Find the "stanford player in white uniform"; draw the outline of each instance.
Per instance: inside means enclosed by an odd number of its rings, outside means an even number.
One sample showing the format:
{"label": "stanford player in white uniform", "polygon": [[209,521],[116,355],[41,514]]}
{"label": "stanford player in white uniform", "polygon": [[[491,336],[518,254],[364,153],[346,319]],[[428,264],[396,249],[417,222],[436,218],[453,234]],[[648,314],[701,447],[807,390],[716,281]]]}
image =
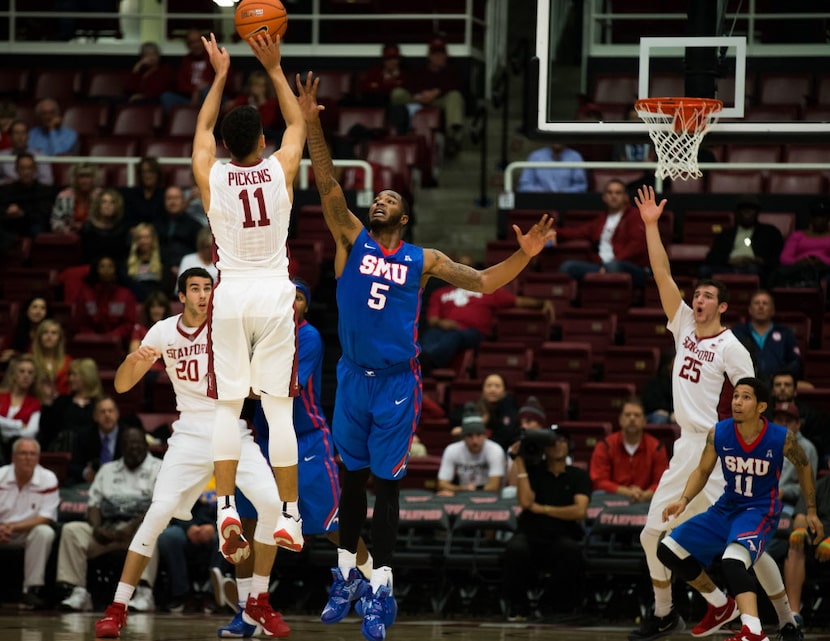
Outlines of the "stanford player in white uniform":
{"label": "stanford player in white uniform", "polygon": [[[733,385],[741,378],[755,376],[750,354],[730,331],[722,325],[721,318],[727,307],[725,286],[715,281],[700,281],[695,288],[691,309],[684,301],[671,275],[668,257],[661,241],[658,225],[666,200],[656,203],[653,187],[641,187],[635,199],[645,226],[651,268],[676,346],[672,383],[675,414],[681,429],[681,435],[674,445],[673,455],[651,501],[648,519],[640,538],[646,557],[655,597],[654,616],[645,618],[640,627],[629,635],[630,641],[647,641],[684,629],[685,624],[673,607],[671,589],[671,572],[657,559],[657,548],[663,531],[678,524],[677,519],[663,523],[662,513],[667,504],[680,498],[689,475],[699,462],[708,431],[719,421],[718,410],[725,385]],[[710,581],[704,594],[708,606],[706,615],[692,630],[692,636],[709,636],[738,615],[737,605]],[[781,625],[794,622],[778,567],[766,553],[754,565],[757,578],[775,606]],[[723,472],[717,469],[717,476],[713,473],[703,491],[686,507],[683,520],[706,509],[723,493]]]}
{"label": "stanford player in white uniform", "polygon": [[[215,401],[206,395],[208,366],[207,312],[213,286],[209,273],[201,268],[191,268],[179,276],[179,298],[185,307],[183,313],[163,319],[152,326],[138,349],[126,357],[116,373],[115,386],[119,392],[127,391],[140,381],[158,358],[162,359],[175,392],[179,417],[172,425],[173,430],[155,486],[151,505],[131,543],[114,600],[96,626],[96,638],[115,638],[126,622],[126,606],[143,571],[154,551],[158,537],[172,518],[190,519],[190,509],[213,474],[212,425]],[[237,481],[260,513],[266,515],[263,536],[267,540],[271,535],[269,523],[280,513],[281,504],[269,466],[244,421],[237,420],[236,425],[241,451]],[[261,547],[255,538],[255,549],[264,556],[276,554],[276,545],[272,542]]]}
{"label": "stanford player in white uniform", "polygon": [[[197,117],[191,164],[214,238],[216,264],[219,274],[208,322],[209,375],[207,392],[217,400],[214,421],[213,443],[218,504],[217,526],[221,553],[233,564],[247,557],[250,552],[236,508],[234,493],[240,444],[235,424],[248,393],[259,394],[270,431],[269,457],[284,506],[281,514],[271,525],[271,538],[279,545],[299,552],[304,542],[298,508],[297,443],[293,425],[293,396],[297,395],[296,334],[293,306],[296,288],[289,278],[286,246],[294,183],[302,156],[306,131],[300,108],[281,68],[280,41],[260,35],[247,41],[273,82],[286,127],[280,148],[270,157],[262,158],[265,143],[258,109],[248,105],[237,107],[222,118],[221,138],[231,157],[230,163],[217,162],[214,132],[231,60],[212,34],[210,40],[202,39],[216,76]],[[254,593],[267,593],[270,569],[262,565],[254,571]]]}

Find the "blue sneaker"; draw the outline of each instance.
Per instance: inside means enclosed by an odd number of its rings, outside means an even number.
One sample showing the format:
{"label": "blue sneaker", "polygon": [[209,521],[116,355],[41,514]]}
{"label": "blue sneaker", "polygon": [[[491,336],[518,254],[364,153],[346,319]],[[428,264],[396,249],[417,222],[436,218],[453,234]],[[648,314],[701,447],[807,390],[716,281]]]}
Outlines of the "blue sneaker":
{"label": "blue sneaker", "polygon": [[384,641],[387,629],[394,623],[397,612],[397,606],[396,601],[388,586],[381,585],[375,593],[363,597],[355,609],[363,618],[361,629],[363,636],[369,641]]}
{"label": "blue sneaker", "polygon": [[248,638],[257,636],[261,636],[262,632],[261,628],[259,624],[254,625],[246,623],[243,619],[243,611],[239,611],[234,617],[231,622],[217,629],[217,636],[220,638]]}
{"label": "blue sneaker", "polygon": [[333,581],[329,598],[320,617],[323,624],[331,624],[339,622],[349,613],[352,603],[360,599],[370,592],[369,585],[357,568],[352,568],[349,573],[348,580],[344,580],[341,570],[337,568],[332,568]]}

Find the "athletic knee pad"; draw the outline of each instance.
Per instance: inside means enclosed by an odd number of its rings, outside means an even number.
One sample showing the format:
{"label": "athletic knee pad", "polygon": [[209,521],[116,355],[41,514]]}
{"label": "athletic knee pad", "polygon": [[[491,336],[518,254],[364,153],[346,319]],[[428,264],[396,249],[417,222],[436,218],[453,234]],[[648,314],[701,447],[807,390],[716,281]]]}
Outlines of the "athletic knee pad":
{"label": "athletic knee pad", "polygon": [[755,580],[746,567],[743,562],[733,558],[725,558],[722,562],[722,572],[728,588],[731,594],[736,595],[748,592],[754,592],[755,588]]}
{"label": "athletic knee pad", "polygon": [[232,460],[239,460],[241,448],[241,443],[239,429],[239,418],[243,403],[242,399],[230,401],[216,401],[213,436],[213,453],[215,461]]}
{"label": "athletic knee pad", "polygon": [[[666,536],[658,546],[657,556],[660,561],[672,572],[685,582],[689,582],[695,579],[700,573],[702,569],[701,564],[697,561],[672,539]],[[679,553],[681,551],[686,554]]]}
{"label": "athletic knee pad", "polygon": [[276,397],[266,394],[262,394],[261,399],[263,410],[268,424],[269,434],[269,459],[272,467],[289,467],[298,463],[298,449],[296,435],[293,422],[293,399],[289,398]]}

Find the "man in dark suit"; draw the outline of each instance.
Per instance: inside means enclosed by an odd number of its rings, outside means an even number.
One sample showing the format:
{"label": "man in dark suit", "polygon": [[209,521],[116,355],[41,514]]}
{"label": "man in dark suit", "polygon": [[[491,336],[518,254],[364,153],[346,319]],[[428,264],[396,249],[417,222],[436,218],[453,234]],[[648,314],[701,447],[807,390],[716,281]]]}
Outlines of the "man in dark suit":
{"label": "man in dark suit", "polygon": [[762,286],[766,286],[770,276],[778,266],[781,252],[783,248],[783,238],[780,232],[775,226],[757,222],[761,207],[757,195],[742,195],[736,203],[735,214],[735,226],[722,232],[714,237],[711,247],[699,272],[700,278],[710,278],[717,273],[755,274],[759,276]]}
{"label": "man in dark suit", "polygon": [[119,422],[120,415],[116,403],[112,397],[104,395],[98,398],[95,402],[93,413],[94,426],[87,429],[79,434],[76,448],[70,463],[69,473],[73,482],[84,482],[91,483],[101,465],[121,457],[122,455],[119,433],[121,429]]}

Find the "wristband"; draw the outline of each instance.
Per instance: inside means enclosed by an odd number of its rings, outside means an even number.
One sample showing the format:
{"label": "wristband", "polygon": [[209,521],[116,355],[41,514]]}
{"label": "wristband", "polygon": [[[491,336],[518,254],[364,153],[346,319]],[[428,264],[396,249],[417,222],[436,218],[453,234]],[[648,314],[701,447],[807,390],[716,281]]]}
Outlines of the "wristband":
{"label": "wristband", "polygon": [[789,537],[789,544],[792,546],[799,547],[803,545],[805,540],[807,536],[807,532],[806,528],[800,527],[792,531]]}
{"label": "wristband", "polygon": [[829,554],[830,554],[830,537],[827,537],[819,543],[817,547],[823,550]]}

